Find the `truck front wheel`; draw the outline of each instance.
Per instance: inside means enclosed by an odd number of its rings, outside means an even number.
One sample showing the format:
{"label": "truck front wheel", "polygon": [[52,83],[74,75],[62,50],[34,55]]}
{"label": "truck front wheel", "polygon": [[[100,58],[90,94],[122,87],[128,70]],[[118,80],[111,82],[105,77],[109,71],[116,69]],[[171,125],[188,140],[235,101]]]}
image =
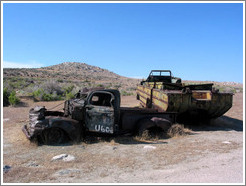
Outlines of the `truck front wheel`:
{"label": "truck front wheel", "polygon": [[65,136],[64,131],[58,128],[50,128],[50,129],[43,131],[42,136],[42,140],[44,144],[50,145],[61,144],[63,141],[64,143]]}

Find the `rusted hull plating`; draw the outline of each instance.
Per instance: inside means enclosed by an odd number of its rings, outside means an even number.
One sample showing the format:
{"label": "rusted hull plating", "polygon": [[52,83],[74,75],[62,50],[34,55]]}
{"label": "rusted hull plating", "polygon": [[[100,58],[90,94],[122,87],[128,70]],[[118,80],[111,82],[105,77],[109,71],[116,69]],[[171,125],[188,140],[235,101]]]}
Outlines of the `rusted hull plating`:
{"label": "rusted hull plating", "polygon": [[185,113],[196,116],[197,115],[205,115],[209,118],[214,118],[218,117],[222,115],[229,110],[232,106],[232,100],[233,94],[229,93],[214,93],[210,90],[194,90],[187,93],[182,92],[182,90],[163,90],[149,86],[139,85],[137,89],[137,94],[139,97],[140,103],[143,107],[154,108],[158,109],[159,111],[170,112],[176,112],[180,114]]}

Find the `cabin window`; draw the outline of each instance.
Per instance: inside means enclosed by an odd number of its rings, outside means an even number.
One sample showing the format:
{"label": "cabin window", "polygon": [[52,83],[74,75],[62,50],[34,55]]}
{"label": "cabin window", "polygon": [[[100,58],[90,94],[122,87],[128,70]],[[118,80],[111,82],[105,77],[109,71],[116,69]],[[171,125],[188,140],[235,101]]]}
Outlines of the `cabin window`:
{"label": "cabin window", "polygon": [[111,102],[112,104],[112,95],[107,93],[94,93],[90,99],[89,103],[92,105],[99,106],[106,106],[110,107],[112,106]]}

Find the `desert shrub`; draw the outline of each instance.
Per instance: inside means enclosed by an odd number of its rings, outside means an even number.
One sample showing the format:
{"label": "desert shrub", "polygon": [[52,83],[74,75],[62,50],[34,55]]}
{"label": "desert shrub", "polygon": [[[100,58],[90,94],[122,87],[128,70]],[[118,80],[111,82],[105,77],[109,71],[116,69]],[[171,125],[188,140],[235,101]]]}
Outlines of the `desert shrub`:
{"label": "desert shrub", "polygon": [[75,87],[74,85],[69,85],[69,86],[64,88],[64,95],[66,100],[74,98],[74,94],[73,91]]}
{"label": "desert shrub", "polygon": [[67,100],[71,99],[75,97],[73,93],[71,92],[65,94],[66,100]]}
{"label": "desert shrub", "polygon": [[104,88],[104,85],[100,84],[97,84],[96,87],[103,88]]}
{"label": "desert shrub", "polygon": [[61,100],[62,98],[62,96],[60,95],[56,95],[58,94],[54,91],[51,95],[50,93],[46,93],[43,89],[39,89],[35,91],[32,94],[35,100],[40,101],[52,101]]}
{"label": "desert shrub", "polygon": [[34,84],[34,81],[31,79],[27,78],[23,78],[19,77],[20,78],[12,77],[7,77],[7,78],[5,77],[3,81],[4,88],[6,88],[10,91],[8,92],[12,92],[12,90],[19,91],[21,90],[23,95],[24,94],[26,93],[26,89],[30,86]]}
{"label": "desert shrub", "polygon": [[70,86],[64,88],[65,95],[66,94],[67,94],[73,91],[73,90],[75,86],[74,85],[70,85]]}
{"label": "desert shrub", "polygon": [[15,78],[9,78],[8,80],[9,84],[12,88],[13,89],[22,89],[26,87],[30,84],[30,81],[29,81],[24,78],[19,78],[13,77]]}
{"label": "desert shrub", "polygon": [[60,95],[55,94],[57,93],[50,94],[44,93],[42,96],[42,101],[55,101],[63,99],[62,98],[62,96]]}
{"label": "desert shrub", "polygon": [[42,84],[41,87],[44,91],[46,94],[53,94],[51,93],[55,92],[59,95],[62,95],[63,93],[62,89],[59,85],[58,82],[57,82],[53,80],[49,81],[48,81]]}
{"label": "desert shrub", "polygon": [[38,97],[43,91],[42,89],[37,89],[39,90],[33,91],[33,95],[34,97]]}
{"label": "desert shrub", "polygon": [[52,99],[53,99],[51,94],[47,94],[45,92],[42,96],[42,100],[45,101],[52,101]]}
{"label": "desert shrub", "polygon": [[3,106],[8,106],[10,104],[9,101],[9,97],[10,93],[9,93],[7,88],[4,88],[3,91]]}
{"label": "desert shrub", "polygon": [[14,91],[12,91],[9,96],[8,100],[9,102],[12,106],[17,104],[21,101],[20,100],[16,95],[16,92]]}
{"label": "desert shrub", "polygon": [[36,82],[31,84],[25,88],[25,91],[27,95],[33,95],[34,92],[40,89],[40,82]]}
{"label": "desert shrub", "polygon": [[[42,86],[40,86],[29,87],[29,89],[33,89],[35,91],[32,91],[32,95],[36,101],[52,101],[61,100],[63,95],[64,91],[59,85],[57,81],[52,80],[52,81],[45,82],[40,85]],[[68,91],[73,88],[70,87]],[[66,89],[65,91],[67,91]]]}
{"label": "desert shrub", "polygon": [[34,99],[38,100],[42,100],[42,96],[44,93],[43,89],[40,89],[33,91],[32,94],[34,98]]}

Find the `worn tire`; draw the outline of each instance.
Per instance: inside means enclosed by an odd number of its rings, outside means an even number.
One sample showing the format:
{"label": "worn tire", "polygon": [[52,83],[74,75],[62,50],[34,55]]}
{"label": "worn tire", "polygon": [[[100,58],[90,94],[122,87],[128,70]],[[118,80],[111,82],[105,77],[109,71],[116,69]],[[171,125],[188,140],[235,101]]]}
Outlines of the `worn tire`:
{"label": "worn tire", "polygon": [[54,145],[63,143],[65,139],[65,134],[63,130],[58,128],[52,128],[48,129],[44,131],[43,130],[42,136],[42,140],[44,144],[49,145]]}
{"label": "worn tire", "polygon": [[138,122],[136,132],[138,136],[142,136],[145,131],[154,126],[155,126],[154,122],[150,120],[152,119],[147,118],[146,119],[142,119],[139,121]]}

